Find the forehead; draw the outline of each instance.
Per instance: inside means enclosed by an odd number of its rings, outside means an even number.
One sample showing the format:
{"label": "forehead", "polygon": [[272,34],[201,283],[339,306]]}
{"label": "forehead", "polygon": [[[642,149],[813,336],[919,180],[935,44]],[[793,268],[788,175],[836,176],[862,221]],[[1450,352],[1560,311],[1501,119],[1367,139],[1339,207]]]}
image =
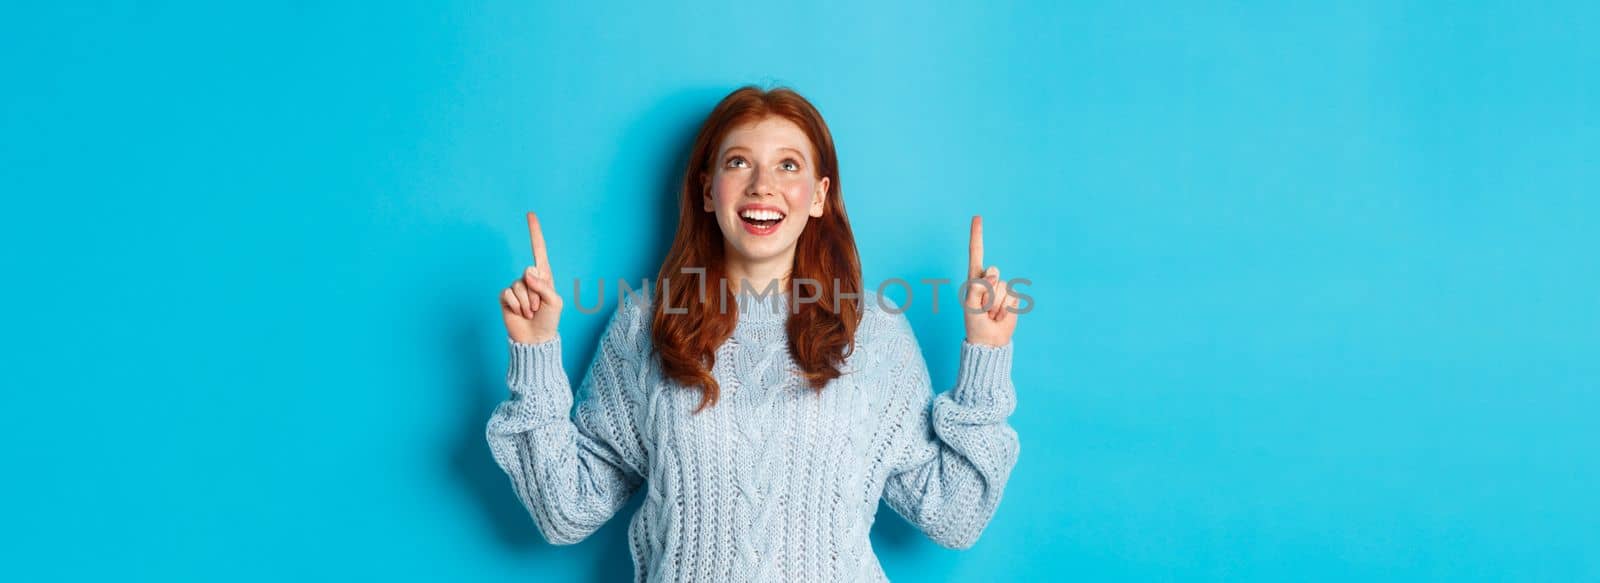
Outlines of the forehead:
{"label": "forehead", "polygon": [[741,147],[760,152],[774,151],[783,148],[790,148],[798,150],[809,157],[812,151],[810,140],[802,129],[792,121],[782,117],[771,116],[758,120],[749,121],[730,129],[721,142],[719,150],[724,152],[735,147]]}

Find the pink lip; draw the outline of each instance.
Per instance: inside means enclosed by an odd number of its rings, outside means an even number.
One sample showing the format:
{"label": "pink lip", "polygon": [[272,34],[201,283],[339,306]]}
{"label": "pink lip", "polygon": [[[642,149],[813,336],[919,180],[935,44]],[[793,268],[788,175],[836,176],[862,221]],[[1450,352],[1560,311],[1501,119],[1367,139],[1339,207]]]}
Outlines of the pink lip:
{"label": "pink lip", "polygon": [[758,236],[767,236],[776,233],[779,228],[787,218],[787,213],[782,209],[771,205],[761,204],[748,204],[739,206],[735,209],[736,217],[741,214],[746,210],[769,210],[782,214],[784,218],[772,224],[772,226],[765,228],[758,227],[740,218],[739,222],[748,233]]}
{"label": "pink lip", "polygon": [[761,236],[765,236],[770,235],[776,232],[783,221],[776,222],[771,226],[766,228],[762,228],[741,220],[740,222],[746,231],[754,235]]}

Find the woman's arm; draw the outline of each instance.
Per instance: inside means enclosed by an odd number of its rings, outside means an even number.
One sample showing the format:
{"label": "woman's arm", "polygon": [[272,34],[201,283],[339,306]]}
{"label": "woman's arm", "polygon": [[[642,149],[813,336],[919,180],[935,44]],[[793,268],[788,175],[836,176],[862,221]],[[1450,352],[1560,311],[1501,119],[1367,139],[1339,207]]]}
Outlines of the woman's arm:
{"label": "woman's arm", "polygon": [[[964,549],[973,545],[996,511],[1019,452],[1019,439],[1006,418],[1015,410],[1015,393],[1010,376],[1012,344],[997,347],[963,342],[959,378],[954,388],[934,398],[925,361],[913,336],[898,357],[895,392],[909,399],[895,447],[900,461],[886,483],[884,495],[890,507],[944,547]],[[907,324],[905,334],[912,334]]]}
{"label": "woman's arm", "polygon": [[514,488],[547,540],[554,544],[571,544],[583,540],[610,519],[642,482],[647,463],[638,425],[641,414],[641,363],[647,348],[639,345],[646,337],[641,308],[633,302],[623,301],[603,334],[594,359],[583,382],[576,411],[569,417],[574,399],[561,360],[561,338],[527,344],[508,339],[512,352],[507,381],[512,395],[494,410],[485,434],[496,462],[509,476]]}
{"label": "woman's arm", "polygon": [[981,217],[973,216],[970,224],[968,280],[964,283],[963,316],[967,337],[962,346],[958,380],[955,387],[933,399],[926,364],[907,320],[898,318],[903,341],[896,344],[898,365],[889,377],[900,385],[894,393],[910,397],[900,410],[909,412],[900,424],[902,464],[888,479],[884,494],[891,507],[946,548],[970,548],[993,516],[1019,452],[1019,439],[1006,419],[1015,409],[1016,393],[1010,377],[1013,347],[1011,340],[1019,316],[1017,296],[1011,294],[997,267],[984,268]]}

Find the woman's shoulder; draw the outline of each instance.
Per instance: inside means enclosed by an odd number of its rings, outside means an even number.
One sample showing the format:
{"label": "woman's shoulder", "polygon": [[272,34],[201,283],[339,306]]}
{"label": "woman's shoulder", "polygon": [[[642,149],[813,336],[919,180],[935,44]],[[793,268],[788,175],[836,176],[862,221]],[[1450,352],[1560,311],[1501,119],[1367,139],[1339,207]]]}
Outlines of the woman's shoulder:
{"label": "woman's shoulder", "polygon": [[651,291],[647,288],[642,290],[636,290],[631,293],[625,291],[621,293],[606,331],[608,341],[625,345],[640,353],[649,352],[651,324],[654,308],[654,300]]}
{"label": "woman's shoulder", "polygon": [[917,372],[925,369],[920,346],[905,310],[897,301],[876,292],[866,291],[863,295],[861,307],[862,318],[855,335],[855,348],[847,359],[849,369],[863,374],[861,385],[874,391],[883,398],[881,406],[888,407],[895,403],[919,402],[926,396],[921,393],[922,386],[915,379],[926,376]]}
{"label": "woman's shoulder", "polygon": [[630,287],[619,290],[619,296],[616,310],[617,314],[635,318],[640,317],[646,317],[653,312],[655,299],[653,289],[647,286],[640,289],[634,289]]}
{"label": "woman's shoulder", "polygon": [[904,309],[893,299],[873,290],[863,290],[861,302],[861,320],[857,330],[858,341],[893,338],[914,340],[914,334]]}

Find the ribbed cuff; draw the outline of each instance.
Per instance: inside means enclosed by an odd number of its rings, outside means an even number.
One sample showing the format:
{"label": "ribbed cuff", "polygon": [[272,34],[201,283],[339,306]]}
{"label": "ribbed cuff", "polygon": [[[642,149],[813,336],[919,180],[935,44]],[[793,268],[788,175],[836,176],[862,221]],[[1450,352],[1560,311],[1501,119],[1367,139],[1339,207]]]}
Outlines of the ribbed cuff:
{"label": "ribbed cuff", "polygon": [[567,380],[562,363],[560,337],[556,337],[549,340],[531,344],[524,344],[507,337],[510,348],[510,358],[507,376],[508,385],[513,392],[524,393],[536,393],[542,390],[548,391],[556,387],[566,388]]}
{"label": "ribbed cuff", "polygon": [[961,405],[990,407],[999,407],[1009,412],[1014,408],[1015,394],[1011,376],[1013,342],[998,347],[972,343],[964,340],[962,345],[958,380],[951,394],[952,400]]}

